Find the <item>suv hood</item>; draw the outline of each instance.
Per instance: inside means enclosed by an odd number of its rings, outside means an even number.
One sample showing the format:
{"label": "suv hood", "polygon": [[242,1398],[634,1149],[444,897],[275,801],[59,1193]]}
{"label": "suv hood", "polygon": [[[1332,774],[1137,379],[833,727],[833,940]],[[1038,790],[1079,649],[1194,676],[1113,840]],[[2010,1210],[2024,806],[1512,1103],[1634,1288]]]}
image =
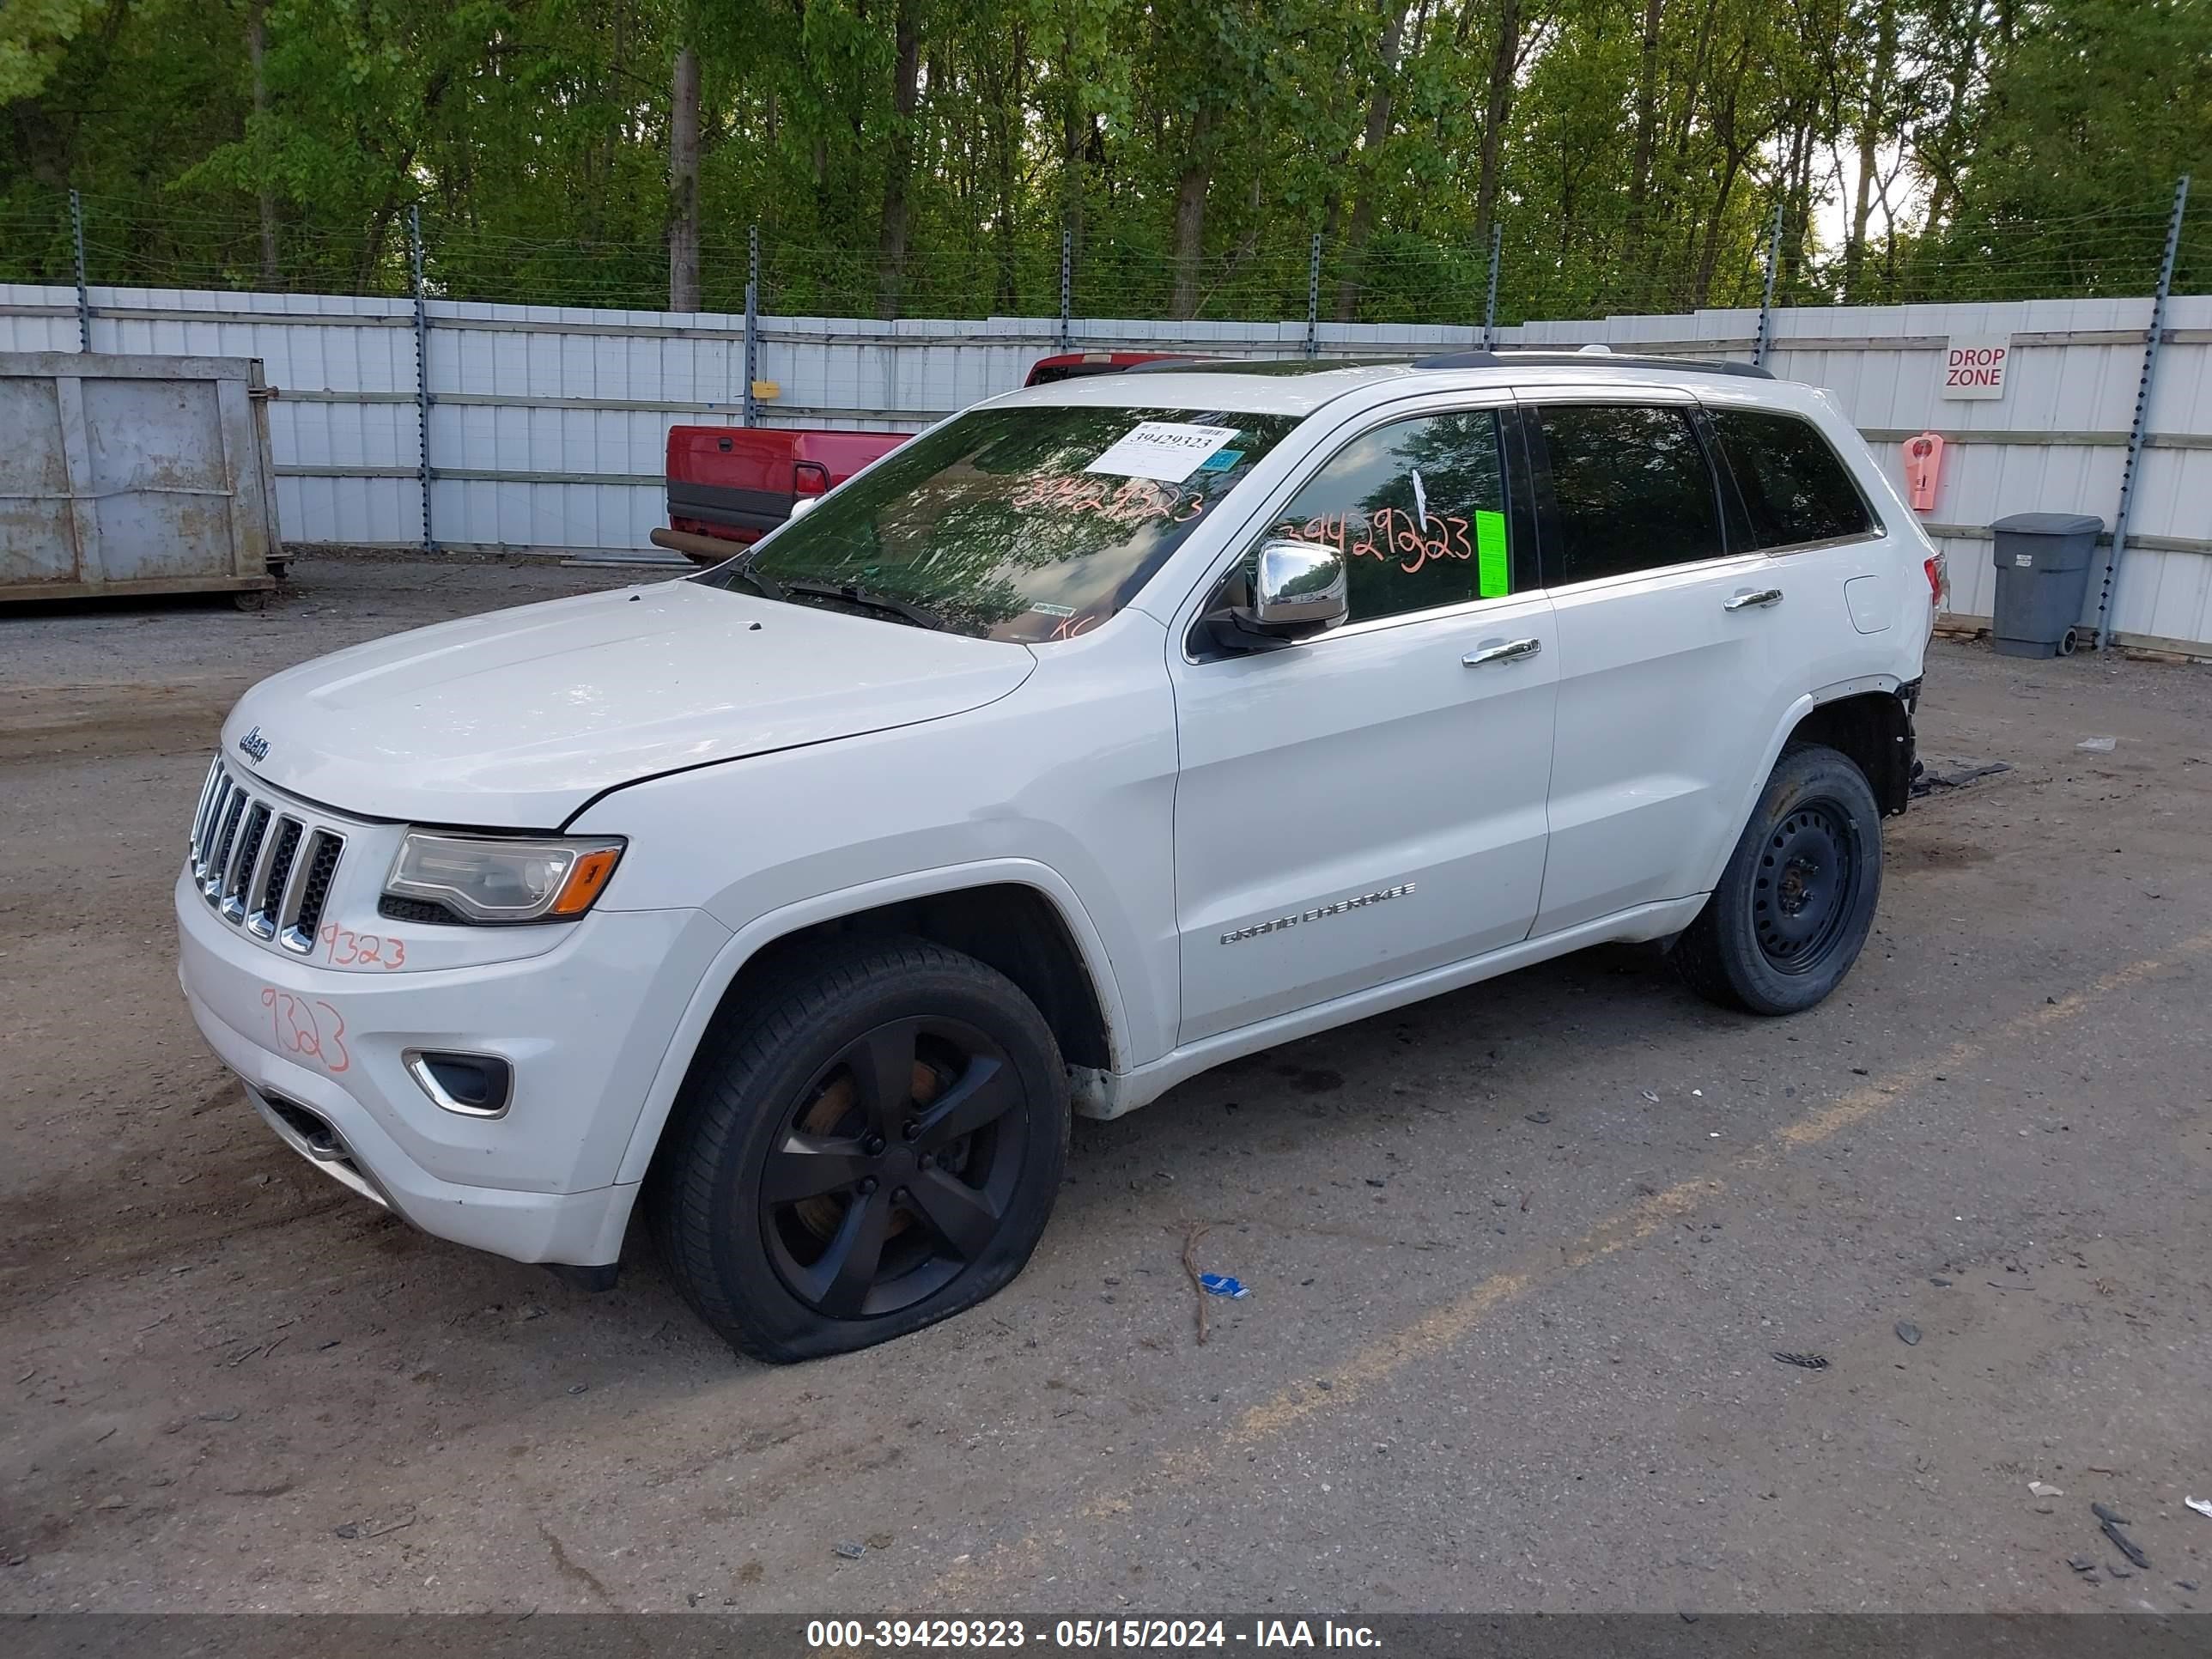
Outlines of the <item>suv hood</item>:
{"label": "suv hood", "polygon": [[559,600],[449,623],[340,651],[270,678],[242,697],[222,729],[222,758],[234,769],[338,811],[373,817],[461,826],[553,829],[606,789],[659,774],[955,715],[1006,696],[1036,667],[1028,648],[800,605],[771,602],[681,580]]}

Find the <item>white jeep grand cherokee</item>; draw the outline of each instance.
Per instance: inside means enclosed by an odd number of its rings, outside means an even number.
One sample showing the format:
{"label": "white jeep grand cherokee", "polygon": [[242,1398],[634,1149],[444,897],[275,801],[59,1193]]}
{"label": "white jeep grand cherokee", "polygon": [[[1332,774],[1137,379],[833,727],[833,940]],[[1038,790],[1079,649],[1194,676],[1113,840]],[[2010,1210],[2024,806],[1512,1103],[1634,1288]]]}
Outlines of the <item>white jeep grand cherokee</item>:
{"label": "white jeep grand cherokee", "polygon": [[176,889],[183,985],[198,1024],[275,1131],[338,1179],[435,1235],[606,1282],[641,1195],[678,1283],[707,1321],[744,1352],[779,1361],[860,1347],[963,1310],[1008,1283],[1037,1243],[1060,1181],[1071,1113],[1123,1114],[1211,1065],[1604,940],[1664,940],[1698,992],[1762,1014],[1808,1008],[1846,973],[1869,929],[1883,870],[1880,819],[1906,806],[1915,701],[1942,567],[1851,429],[1822,394],[1737,367],[1583,355],[1471,354],[1391,366],[1228,365],[1073,381],[993,399],[915,437],[739,558],[697,575],[448,623],[345,651],[265,680],[229,716]]}

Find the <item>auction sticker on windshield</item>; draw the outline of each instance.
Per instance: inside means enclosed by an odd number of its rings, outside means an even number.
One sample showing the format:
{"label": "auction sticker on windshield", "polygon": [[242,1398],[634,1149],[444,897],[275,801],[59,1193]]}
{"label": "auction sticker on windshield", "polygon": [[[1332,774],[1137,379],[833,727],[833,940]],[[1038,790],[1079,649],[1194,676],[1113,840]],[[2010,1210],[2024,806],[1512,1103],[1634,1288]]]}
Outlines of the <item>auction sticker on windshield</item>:
{"label": "auction sticker on windshield", "polygon": [[1176,422],[1148,421],[1141,422],[1112,445],[1085,469],[1087,472],[1146,478],[1172,483],[1181,483],[1239,435],[1237,428]]}

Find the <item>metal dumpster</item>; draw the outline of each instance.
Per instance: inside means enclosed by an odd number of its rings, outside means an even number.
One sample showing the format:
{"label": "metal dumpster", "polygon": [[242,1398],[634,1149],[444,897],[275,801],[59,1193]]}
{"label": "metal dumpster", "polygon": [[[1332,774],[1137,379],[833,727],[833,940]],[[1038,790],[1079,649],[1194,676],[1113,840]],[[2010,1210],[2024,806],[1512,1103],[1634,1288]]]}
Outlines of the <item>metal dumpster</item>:
{"label": "metal dumpster", "polygon": [[141,355],[0,352],[0,600],[231,591],[246,607],[263,603],[282,557],[262,368],[255,359]]}

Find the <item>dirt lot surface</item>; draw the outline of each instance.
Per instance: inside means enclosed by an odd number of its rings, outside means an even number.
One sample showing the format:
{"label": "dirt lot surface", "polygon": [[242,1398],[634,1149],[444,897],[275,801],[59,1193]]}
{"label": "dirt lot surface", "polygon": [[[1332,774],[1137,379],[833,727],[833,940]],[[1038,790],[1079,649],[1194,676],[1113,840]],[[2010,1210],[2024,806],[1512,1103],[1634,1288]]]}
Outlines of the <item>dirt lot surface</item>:
{"label": "dirt lot surface", "polygon": [[[12,613],[0,619],[0,1608],[992,1611],[1552,1609],[2160,1609],[2212,1606],[2212,1520],[2184,1506],[2212,1477],[2212,671],[1935,647],[1923,752],[2013,769],[1927,798],[1895,823],[1877,937],[1837,999],[1786,1023],[1728,1017],[1689,998],[1649,952],[1592,952],[1223,1068],[1126,1121],[1078,1124],[1066,1190],[1037,1259],[1010,1291],[965,1317],[866,1355],[781,1370],[743,1364],[702,1333],[635,1240],[619,1289],[598,1296],[421,1236],[348,1195],[268,1134],[191,1029],[174,982],[168,888],[220,716],[264,672],[380,632],[637,575],[634,571],[312,561],[264,615],[198,603]],[[1178,1254],[1195,1222],[1202,1266],[1241,1275],[1254,1295],[1215,1304],[1203,1347]],[[2100,1533],[2092,1501],[2117,1509],[2151,1565],[2133,1569]]]}

